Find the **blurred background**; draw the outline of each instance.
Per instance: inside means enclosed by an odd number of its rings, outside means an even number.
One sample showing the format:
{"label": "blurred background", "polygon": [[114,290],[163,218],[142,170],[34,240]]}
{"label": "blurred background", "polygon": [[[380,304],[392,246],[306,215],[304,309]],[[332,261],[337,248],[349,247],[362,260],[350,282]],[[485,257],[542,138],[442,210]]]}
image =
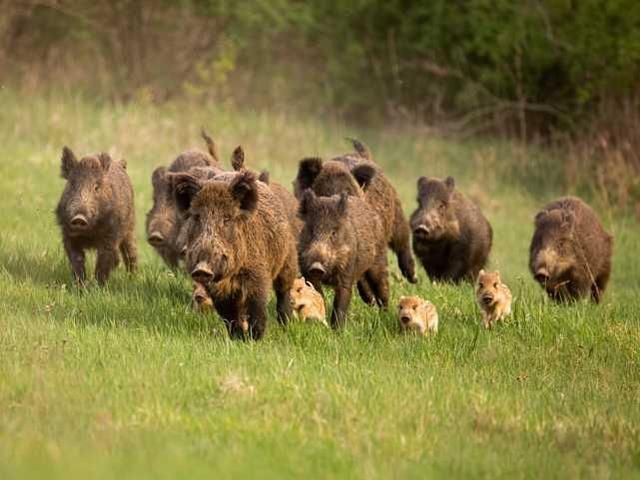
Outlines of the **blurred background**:
{"label": "blurred background", "polygon": [[229,109],[281,112],[370,128],[413,128],[421,134],[464,139],[473,138],[506,139],[552,151],[567,189],[579,190],[585,184],[608,204],[640,214],[640,8],[638,0],[429,0],[333,0],[311,1],[285,0],[104,0],[0,0],[0,81],[3,88],[24,95],[74,95],[105,103],[162,105],[179,102]]}

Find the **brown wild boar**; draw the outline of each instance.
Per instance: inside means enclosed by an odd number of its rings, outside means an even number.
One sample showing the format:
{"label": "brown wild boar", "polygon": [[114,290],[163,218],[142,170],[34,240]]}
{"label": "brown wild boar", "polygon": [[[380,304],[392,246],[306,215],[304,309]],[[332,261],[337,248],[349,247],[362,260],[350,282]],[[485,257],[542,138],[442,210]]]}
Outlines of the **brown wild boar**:
{"label": "brown wild boar", "polygon": [[477,206],[455,188],[455,180],[448,176],[444,181],[433,178],[421,177],[417,183],[418,194],[417,199],[418,207],[413,213],[410,220],[413,234],[413,249],[432,281],[444,281],[459,282],[463,280],[474,281],[486,262],[492,245],[492,228]]}
{"label": "brown wild boar", "polygon": [[506,284],[502,283],[499,271],[491,272],[486,272],[482,268],[478,276],[476,286],[476,300],[482,312],[484,328],[490,329],[497,321],[501,321],[511,313],[512,293]]}
{"label": "brown wild boar", "polygon": [[560,301],[572,300],[589,295],[594,302],[599,302],[607,286],[611,272],[611,260],[613,245],[613,237],[605,231],[596,214],[587,204],[577,197],[563,197],[546,205],[535,217],[535,229],[530,248],[530,269],[535,279],[545,290],[552,299]]}
{"label": "brown wild boar", "polygon": [[398,309],[398,316],[401,328],[407,331],[411,331],[421,334],[419,335],[437,334],[438,330],[438,314],[436,308],[432,303],[417,296],[401,296],[399,300]]}
{"label": "brown wild boar", "polygon": [[126,171],[126,162],[113,161],[109,155],[105,153],[83,157],[80,161],[68,147],[63,147],[61,162],[61,176],[67,181],[56,210],[56,217],[62,231],[64,248],[72,267],[75,279],[82,285],[85,281],[85,250],[90,249],[97,249],[95,277],[99,284],[104,284],[108,278],[110,273],[119,263],[119,253],[122,255],[127,270],[131,272],[135,270],[137,262],[137,254],[134,229],[135,225],[133,189]]}
{"label": "brown wild boar", "polygon": [[301,161],[296,179],[294,181],[294,193],[299,199],[304,189],[311,188],[317,196],[329,196],[345,192],[351,195],[362,197],[380,217],[384,231],[386,243],[397,255],[399,267],[404,277],[412,283],[416,283],[415,265],[410,246],[410,232],[409,225],[405,217],[396,191],[384,174],[381,168],[374,162],[368,149],[357,140],[352,140],[356,153],[346,154],[325,162],[318,158],[308,158]]}
{"label": "brown wild boar", "polygon": [[217,150],[214,141],[203,131],[202,135],[208,147],[209,154],[196,150],[190,150],[182,153],[172,162],[168,168],[162,167],[156,168],[152,175],[153,197],[153,206],[147,214],[146,223],[147,239],[149,243],[158,253],[169,267],[177,268],[180,256],[180,249],[177,243],[181,220],[178,215],[172,190],[167,174],[174,172],[184,172],[196,167],[204,167],[215,172],[220,172]]}
{"label": "brown wild boar", "polygon": [[171,174],[175,187],[176,205],[185,214],[186,252],[185,264],[195,282],[204,286],[212,300],[216,310],[225,323],[231,338],[243,337],[247,325],[249,335],[254,339],[261,339],[266,329],[266,309],[271,285],[276,292],[278,320],[284,324],[291,315],[289,292],[298,271],[295,241],[280,202],[267,185],[256,180],[255,173],[247,171],[236,174],[230,181],[202,180],[188,173],[177,173]]}
{"label": "brown wild boar", "polygon": [[317,321],[328,327],[326,319],[326,314],[324,300],[321,294],[315,289],[311,283],[302,278],[299,278],[294,281],[290,294],[292,308],[301,320],[306,321]]}
{"label": "brown wild boar", "polygon": [[302,273],[320,293],[321,285],[326,284],[334,288],[335,294],[330,324],[335,328],[343,325],[351,299],[353,286],[360,280],[365,278],[378,306],[387,307],[389,291],[386,250],[384,232],[379,217],[365,201],[358,197],[350,196],[345,193],[328,197],[317,197],[311,188],[303,194],[300,206],[300,215],[304,223],[299,242],[299,262]]}

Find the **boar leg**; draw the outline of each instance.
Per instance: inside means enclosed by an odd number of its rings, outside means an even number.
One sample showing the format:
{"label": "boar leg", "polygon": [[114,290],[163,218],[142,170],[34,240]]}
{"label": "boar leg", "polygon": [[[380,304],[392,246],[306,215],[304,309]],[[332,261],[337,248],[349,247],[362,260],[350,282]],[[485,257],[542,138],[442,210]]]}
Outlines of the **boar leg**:
{"label": "boar leg", "polygon": [[410,240],[411,236],[409,224],[406,220],[402,211],[401,205],[397,201],[396,205],[395,222],[393,236],[391,240],[391,249],[396,253],[399,267],[403,276],[411,283],[417,283],[417,278],[415,270],[415,262],[412,254]]}
{"label": "boar leg", "polygon": [[95,276],[98,283],[102,285],[106,282],[111,272],[119,263],[118,251],[112,245],[107,247],[98,248]]}
{"label": "boar leg", "polygon": [[85,283],[86,274],[85,269],[85,255],[84,250],[76,248],[68,242],[64,242],[64,247],[72,268],[75,281],[82,285]]}
{"label": "boar leg", "polygon": [[123,260],[126,267],[129,272],[135,272],[137,265],[137,250],[132,232],[125,237],[125,238],[120,245],[120,251],[122,255]]}
{"label": "boar leg", "polygon": [[248,297],[246,305],[249,325],[249,332],[252,339],[257,340],[261,339],[263,337],[266,327],[266,322],[267,314],[266,316],[267,299],[266,295],[260,292],[256,292]]}
{"label": "boar leg", "polygon": [[375,295],[377,305],[382,308],[387,308],[389,299],[389,289],[388,274],[386,265],[382,265],[380,266],[376,266],[365,273],[366,276],[372,288]]}
{"label": "boar leg", "polygon": [[338,328],[344,325],[352,294],[352,284],[347,287],[340,285],[335,290],[334,300],[331,319],[332,328]]}
{"label": "boar leg", "polygon": [[376,299],[370,284],[364,275],[357,283],[358,292],[360,296],[364,303],[368,305],[375,305]]}
{"label": "boar leg", "polygon": [[595,284],[592,287],[592,299],[595,303],[599,303],[605,290],[609,280],[610,274],[611,273],[607,272],[601,275],[595,280]]}
{"label": "boar leg", "polygon": [[242,327],[239,302],[234,297],[229,299],[214,301],[216,310],[226,327],[230,338],[233,339],[240,339],[244,338],[244,331]]}
{"label": "boar leg", "polygon": [[291,245],[290,253],[283,267],[278,276],[275,280],[273,286],[276,293],[277,308],[277,317],[280,324],[285,325],[292,316],[292,311],[290,295],[290,291],[293,285],[293,282],[297,276],[298,271],[296,250],[294,245]]}

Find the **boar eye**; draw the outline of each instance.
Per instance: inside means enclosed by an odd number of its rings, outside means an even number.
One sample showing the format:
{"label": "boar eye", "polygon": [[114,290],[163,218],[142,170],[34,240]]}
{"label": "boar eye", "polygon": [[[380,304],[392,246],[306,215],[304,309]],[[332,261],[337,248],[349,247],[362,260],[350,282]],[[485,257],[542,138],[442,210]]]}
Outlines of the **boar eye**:
{"label": "boar eye", "polygon": [[442,213],[446,208],[446,204],[443,202],[441,202],[438,208]]}
{"label": "boar eye", "polygon": [[334,229],[331,233],[331,237],[332,239],[336,239],[337,237],[337,231],[335,230]]}
{"label": "boar eye", "polygon": [[94,186],[94,191],[96,192],[100,190],[100,183],[96,183]]}
{"label": "boar eye", "polygon": [[498,288],[498,283],[494,283],[494,288],[498,289],[496,288]]}
{"label": "boar eye", "polygon": [[194,222],[199,223],[200,221],[200,215],[198,214],[191,214],[190,217]]}

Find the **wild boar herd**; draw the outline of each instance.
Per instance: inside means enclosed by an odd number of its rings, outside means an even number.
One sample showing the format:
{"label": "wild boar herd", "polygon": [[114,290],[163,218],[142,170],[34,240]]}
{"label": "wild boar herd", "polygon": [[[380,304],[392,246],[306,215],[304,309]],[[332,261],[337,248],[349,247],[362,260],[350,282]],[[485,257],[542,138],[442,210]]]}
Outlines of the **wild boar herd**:
{"label": "wild boar herd", "polygon": [[[245,154],[240,146],[232,153],[232,170],[224,169],[214,140],[202,131],[208,151],[190,150],[179,155],[168,167],[160,166],[152,172],[153,204],[146,218],[147,240],[171,269],[185,268],[193,282],[192,301],[199,310],[215,309],[232,338],[262,338],[266,329],[268,296],[275,291],[277,318],[283,325],[294,315],[326,323],[323,286],[331,287],[335,294],[329,323],[335,328],[344,325],[355,286],[364,303],[386,309],[389,302],[389,276],[387,247],[395,253],[401,273],[411,284],[418,281],[411,247],[432,282],[473,281],[486,328],[510,314],[512,296],[497,272],[484,272],[492,245],[492,227],[479,208],[456,187],[454,178],[420,177],[417,182],[417,208],[407,221],[396,191],[365,145],[352,138],[353,152],[325,161],[319,158],[301,159],[292,192],[270,179],[267,171],[258,173],[245,165]],[[85,250],[97,250],[95,279],[103,285],[121,258],[130,272],[137,268],[133,190],[124,161],[113,160],[105,153],[77,158],[68,147],[62,148],[61,175],[67,181],[56,211],[66,253],[77,283],[86,283]],[[591,208],[576,197],[563,197],[546,205],[535,217],[535,228],[530,248],[529,266],[534,278],[554,301],[567,301],[587,296],[599,303],[611,272],[612,240]],[[401,297],[397,312],[401,327],[423,333],[438,332],[438,315],[434,305],[418,297]]]}

